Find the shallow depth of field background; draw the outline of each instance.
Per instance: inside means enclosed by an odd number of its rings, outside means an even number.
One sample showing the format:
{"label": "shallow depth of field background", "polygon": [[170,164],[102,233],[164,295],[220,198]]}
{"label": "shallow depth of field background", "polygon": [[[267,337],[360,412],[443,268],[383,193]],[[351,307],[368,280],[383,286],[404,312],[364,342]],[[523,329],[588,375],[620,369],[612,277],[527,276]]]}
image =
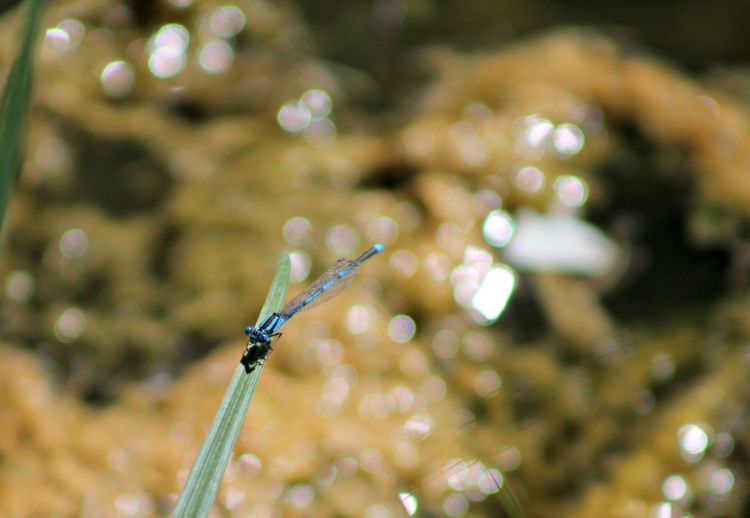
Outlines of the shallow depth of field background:
{"label": "shallow depth of field background", "polygon": [[[0,240],[0,514],[10,516],[168,516],[243,349],[243,327],[255,321],[282,249],[292,253],[292,296],[341,256],[355,257],[376,241],[387,245],[344,294],[289,322],[268,361],[212,516],[506,516],[511,492],[529,517],[746,517],[749,511],[750,303],[750,97],[748,9],[736,2],[564,2],[388,0],[307,2],[162,0],[154,1],[79,0],[54,2],[48,7],[36,65],[35,94],[22,170]],[[0,19],[0,70],[7,75],[22,17],[18,7],[6,7]]]}

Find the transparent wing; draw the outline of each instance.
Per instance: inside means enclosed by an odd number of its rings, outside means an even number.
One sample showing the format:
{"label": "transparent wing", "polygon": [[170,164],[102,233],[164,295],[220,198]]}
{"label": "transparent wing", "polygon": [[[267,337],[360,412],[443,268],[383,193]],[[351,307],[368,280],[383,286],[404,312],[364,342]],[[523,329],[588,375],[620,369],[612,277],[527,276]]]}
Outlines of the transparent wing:
{"label": "transparent wing", "polygon": [[285,320],[300,311],[306,311],[334,297],[350,285],[359,269],[359,263],[345,258],[340,258],[324,273],[306,289],[291,300],[279,311],[279,315]]}
{"label": "transparent wing", "polygon": [[327,290],[323,291],[309,303],[301,307],[298,311],[306,311],[335,297],[349,286],[353,281],[359,268],[355,268],[346,272],[345,276],[339,278],[335,284]]}

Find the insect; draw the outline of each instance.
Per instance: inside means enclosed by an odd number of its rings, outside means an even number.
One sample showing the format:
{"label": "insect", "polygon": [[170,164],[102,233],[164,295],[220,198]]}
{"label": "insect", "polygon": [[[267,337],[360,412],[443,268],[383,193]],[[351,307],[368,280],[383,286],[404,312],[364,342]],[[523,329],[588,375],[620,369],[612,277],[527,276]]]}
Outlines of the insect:
{"label": "insect", "polygon": [[278,331],[283,324],[298,312],[312,308],[332,298],[346,288],[351,283],[363,262],[384,250],[383,244],[375,244],[356,259],[339,258],[335,263],[305,290],[295,297],[277,312],[273,313],[258,326],[247,326],[244,331],[248,338],[248,343],[240,361],[248,374],[264,361],[272,349],[272,341],[282,335]]}

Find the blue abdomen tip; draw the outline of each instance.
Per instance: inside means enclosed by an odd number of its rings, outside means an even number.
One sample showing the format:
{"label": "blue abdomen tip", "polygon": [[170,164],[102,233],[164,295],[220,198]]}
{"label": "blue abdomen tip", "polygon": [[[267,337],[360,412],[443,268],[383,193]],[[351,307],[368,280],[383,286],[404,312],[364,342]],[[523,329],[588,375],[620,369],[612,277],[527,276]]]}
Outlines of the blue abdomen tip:
{"label": "blue abdomen tip", "polygon": [[372,247],[376,252],[380,253],[379,252],[383,251],[384,247],[385,246],[379,243],[377,243]]}

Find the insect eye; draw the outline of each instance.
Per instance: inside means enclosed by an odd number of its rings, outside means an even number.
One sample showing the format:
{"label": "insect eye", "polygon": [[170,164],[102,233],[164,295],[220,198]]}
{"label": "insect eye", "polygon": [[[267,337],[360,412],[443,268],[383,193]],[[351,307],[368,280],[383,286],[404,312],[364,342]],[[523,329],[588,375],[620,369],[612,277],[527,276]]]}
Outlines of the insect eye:
{"label": "insect eye", "polygon": [[251,326],[246,326],[244,331],[247,336],[250,337],[253,331],[253,327]]}

